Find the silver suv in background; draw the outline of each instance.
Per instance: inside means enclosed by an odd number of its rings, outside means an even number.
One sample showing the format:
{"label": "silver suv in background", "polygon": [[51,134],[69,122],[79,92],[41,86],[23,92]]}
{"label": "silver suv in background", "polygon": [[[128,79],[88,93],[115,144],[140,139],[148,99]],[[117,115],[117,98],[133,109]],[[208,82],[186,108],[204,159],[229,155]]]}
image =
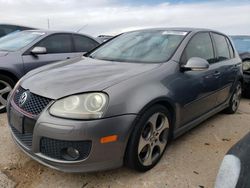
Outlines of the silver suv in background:
{"label": "silver suv in background", "polygon": [[99,45],[99,42],[95,39],[89,36],[76,33],[63,32],[40,30],[28,30],[11,34],[10,34],[0,39],[0,112],[4,112],[7,100],[7,97],[9,93],[20,78],[29,71],[38,67],[59,61],[73,58],[82,56],[84,53],[88,52]]}

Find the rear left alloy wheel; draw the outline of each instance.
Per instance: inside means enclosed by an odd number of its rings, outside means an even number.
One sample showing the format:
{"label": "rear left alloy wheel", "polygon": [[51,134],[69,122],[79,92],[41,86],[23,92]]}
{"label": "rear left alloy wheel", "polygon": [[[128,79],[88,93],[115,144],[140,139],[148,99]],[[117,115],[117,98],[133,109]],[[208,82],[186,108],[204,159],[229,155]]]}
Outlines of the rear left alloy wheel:
{"label": "rear left alloy wheel", "polygon": [[144,113],[140,118],[133,131],[127,147],[125,163],[129,167],[142,172],[149,170],[157,164],[161,158],[166,148],[168,141],[169,135],[170,121],[170,115],[168,111],[165,107],[160,105],[156,105],[151,108]]}
{"label": "rear left alloy wheel", "polygon": [[242,86],[241,82],[238,82],[236,87],[231,98],[229,103],[229,107],[224,111],[229,114],[233,114],[238,110],[240,103],[242,92]]}

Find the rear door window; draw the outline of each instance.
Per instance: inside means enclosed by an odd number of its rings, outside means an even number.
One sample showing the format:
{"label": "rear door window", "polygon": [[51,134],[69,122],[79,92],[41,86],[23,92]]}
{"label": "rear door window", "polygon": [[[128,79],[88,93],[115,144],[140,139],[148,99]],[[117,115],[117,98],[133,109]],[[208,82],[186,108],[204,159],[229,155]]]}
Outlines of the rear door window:
{"label": "rear door window", "polygon": [[216,60],[217,62],[226,60],[231,59],[231,57],[228,44],[226,39],[227,38],[222,35],[216,33],[212,33],[212,34],[215,44],[217,52],[217,56]]}

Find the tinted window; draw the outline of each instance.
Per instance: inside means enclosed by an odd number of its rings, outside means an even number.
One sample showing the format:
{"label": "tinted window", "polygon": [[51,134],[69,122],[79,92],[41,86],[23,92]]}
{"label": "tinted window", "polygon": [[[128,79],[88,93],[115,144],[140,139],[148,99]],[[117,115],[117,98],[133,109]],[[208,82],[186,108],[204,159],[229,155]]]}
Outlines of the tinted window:
{"label": "tinted window", "polygon": [[88,52],[93,49],[99,45],[99,43],[88,37],[86,37],[79,35],[74,35],[73,38],[74,36],[75,51],[78,52]]}
{"label": "tinted window", "polygon": [[222,35],[216,34],[214,33],[212,34],[214,39],[217,51],[217,61],[221,61],[230,59],[230,54],[227,42],[225,37]]}
{"label": "tinted window", "polygon": [[183,54],[182,59],[182,63],[186,63],[190,58],[195,57],[199,57],[205,59],[210,63],[213,63],[214,61],[214,54],[213,47],[210,35],[207,33],[198,33],[191,39],[186,48]]}
{"label": "tinted window", "polygon": [[170,58],[186,35],[188,33],[182,31],[160,30],[154,30],[156,31],[149,30],[144,31],[136,31],[123,34],[109,41],[89,55],[90,57],[98,59],[121,62],[135,62],[150,63],[154,63],[165,62]]}
{"label": "tinted window", "polygon": [[5,34],[6,36],[5,31],[3,28],[0,28],[0,37],[4,36]]}
{"label": "tinted window", "polygon": [[14,32],[16,29],[14,28],[9,27],[5,26],[1,26],[0,29],[0,37],[1,37],[10,33]]}
{"label": "tinted window", "polygon": [[35,46],[44,47],[47,49],[47,53],[70,53],[72,52],[72,48],[71,35],[67,34],[54,34],[56,35],[49,36],[43,40],[38,44]]}
{"label": "tinted window", "polygon": [[234,58],[235,56],[234,55],[234,51],[231,43],[229,39],[227,38],[226,38],[228,45],[230,54],[230,58]]}

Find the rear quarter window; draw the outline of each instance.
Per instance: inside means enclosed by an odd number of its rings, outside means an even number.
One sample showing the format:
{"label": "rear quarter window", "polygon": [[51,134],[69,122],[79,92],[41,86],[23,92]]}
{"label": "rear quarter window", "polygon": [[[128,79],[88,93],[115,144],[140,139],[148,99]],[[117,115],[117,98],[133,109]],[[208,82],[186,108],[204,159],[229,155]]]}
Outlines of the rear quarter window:
{"label": "rear quarter window", "polygon": [[90,51],[99,45],[99,43],[92,39],[91,38],[79,35],[73,35],[74,42],[75,48],[75,52],[88,52]]}

